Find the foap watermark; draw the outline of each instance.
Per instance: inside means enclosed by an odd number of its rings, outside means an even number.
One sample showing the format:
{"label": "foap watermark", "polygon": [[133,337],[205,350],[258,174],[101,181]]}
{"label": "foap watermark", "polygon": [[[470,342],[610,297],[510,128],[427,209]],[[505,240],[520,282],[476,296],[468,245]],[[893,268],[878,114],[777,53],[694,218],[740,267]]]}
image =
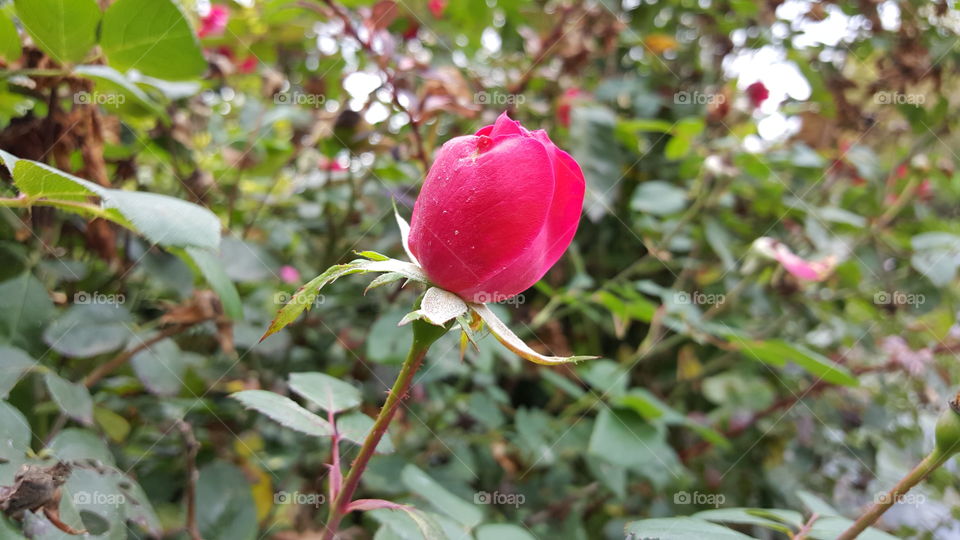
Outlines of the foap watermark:
{"label": "foap watermark", "polygon": [[892,494],[888,492],[881,492],[874,495],[874,502],[877,504],[901,504],[915,506],[923,505],[926,501],[926,496],[921,493],[914,493],[910,492],[901,494]]}
{"label": "foap watermark", "polygon": [[706,93],[698,91],[689,92],[687,91],[679,91],[674,94],[673,99],[675,104],[682,105],[692,104],[699,105],[717,105],[725,103],[726,99],[725,95],[721,93]]}
{"label": "foap watermark", "polygon": [[693,492],[680,491],[675,493],[673,498],[674,504],[681,505],[713,506],[716,508],[725,504],[725,496],[722,494],[703,493],[695,491]]}
{"label": "foap watermark", "polygon": [[926,100],[925,94],[917,93],[906,93],[881,91],[874,95],[874,100],[877,104],[884,105],[912,105],[916,106],[923,105]]}
{"label": "foap watermark", "polygon": [[674,303],[682,305],[720,305],[726,302],[725,295],[718,293],[704,293],[700,291],[686,292],[688,291],[678,291],[674,293]]}
{"label": "foap watermark", "polygon": [[512,295],[506,295],[495,292],[488,292],[482,291],[473,296],[476,303],[486,304],[490,303],[510,305],[515,307],[525,303],[525,296],[522,294]]}
{"label": "foap watermark", "polygon": [[72,502],[77,505],[88,505],[111,506],[118,507],[126,503],[126,497],[121,493],[107,493],[96,491],[84,491],[73,492],[72,497]]}
{"label": "foap watermark", "polygon": [[497,106],[514,105],[521,105],[526,102],[526,97],[521,94],[515,94],[499,92],[491,92],[481,91],[474,94],[474,103],[480,105],[493,105]]}
{"label": "foap watermark", "polygon": [[874,296],[874,303],[877,305],[888,305],[897,306],[901,305],[912,306],[918,306],[925,303],[925,295],[914,293],[908,293],[901,291],[879,291]]}
{"label": "foap watermark", "polygon": [[306,106],[320,108],[326,103],[326,97],[322,94],[296,92],[282,92],[274,95],[274,105]]}
{"label": "foap watermark", "polygon": [[325,495],[318,493],[304,493],[297,491],[291,492],[281,491],[274,494],[274,503],[277,505],[286,505],[311,506],[318,507],[326,503],[326,499]]}
{"label": "foap watermark", "polygon": [[526,503],[524,494],[507,493],[502,493],[498,491],[492,492],[479,491],[474,494],[474,503],[480,505],[512,505],[518,507]]}
{"label": "foap watermark", "polygon": [[90,305],[111,305],[118,307],[125,303],[125,295],[120,293],[108,294],[101,293],[96,291],[92,292],[81,291],[74,293],[73,304]]}
{"label": "foap watermark", "polygon": [[126,96],[122,94],[80,91],[74,94],[74,103],[78,105],[90,105],[111,106],[115,107],[120,106],[126,103]]}
{"label": "foap watermark", "polygon": [[325,296],[321,294],[317,294],[315,298],[311,299],[310,295],[297,295],[293,293],[285,292],[279,292],[274,295],[274,303],[277,305],[285,305],[291,303],[303,304],[309,306],[325,304]]}

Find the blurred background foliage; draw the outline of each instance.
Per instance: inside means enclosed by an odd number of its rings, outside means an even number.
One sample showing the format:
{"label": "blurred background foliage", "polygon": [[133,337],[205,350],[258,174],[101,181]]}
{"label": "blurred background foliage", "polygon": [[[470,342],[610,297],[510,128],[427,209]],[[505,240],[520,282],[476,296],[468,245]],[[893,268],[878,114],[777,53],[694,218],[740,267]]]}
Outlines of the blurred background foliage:
{"label": "blurred background foliage", "polygon": [[[435,149],[449,138],[477,130],[505,110],[529,128],[543,128],[582,165],[589,186],[583,221],[569,253],[536,287],[495,310],[535,349],[556,354],[603,354],[603,360],[549,369],[520,361],[487,338],[461,362],[453,334],[434,346],[404,409],[390,429],[393,452],[375,457],[359,494],[413,504],[453,538],[612,538],[649,536],[786,538],[808,523],[811,538],[832,538],[930,449],[933,423],[957,381],[960,176],[956,174],[959,12],[946,0],[825,1],[221,0],[214,7],[202,0],[0,1],[0,144],[6,164],[0,237],[0,486],[10,486],[22,463],[76,463],[60,503],[60,518],[98,538],[189,538],[193,520],[203,539],[319,538],[325,511],[298,495],[324,495],[330,443],[283,428],[226,396],[242,389],[268,389],[287,396],[290,373],[322,371],[362,391],[361,415],[374,416],[407,351],[410,331],[396,326],[419,292],[393,285],[362,295],[367,279],[342,280],[325,289],[318,305],[285,331],[258,343],[276,310],[300,284],[360,249],[403,257],[390,199],[407,217]],[[955,462],[950,464],[884,517],[878,527],[900,538],[960,538]],[[121,216],[92,214],[60,201],[53,176],[80,190],[71,179],[12,157],[41,162],[106,188],[163,194],[206,208],[216,216],[153,199],[130,201],[110,191]],[[350,538],[418,538],[419,532],[403,513],[378,510],[348,516]],[[0,522],[1,537],[70,538],[40,515]],[[770,236],[821,272],[807,280],[752,246]],[[37,204],[27,209],[15,201],[22,192]]]}

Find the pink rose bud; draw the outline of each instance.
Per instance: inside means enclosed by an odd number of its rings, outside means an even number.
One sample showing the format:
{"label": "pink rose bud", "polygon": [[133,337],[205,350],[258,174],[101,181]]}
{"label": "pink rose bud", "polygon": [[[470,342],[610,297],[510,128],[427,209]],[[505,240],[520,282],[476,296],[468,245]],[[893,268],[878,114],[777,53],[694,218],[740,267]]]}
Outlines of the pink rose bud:
{"label": "pink rose bud", "polygon": [[197,33],[198,37],[203,38],[222,35],[227,25],[229,18],[229,11],[225,6],[217,5],[213,5],[207,15],[201,18],[200,27]]}
{"label": "pink rose bud", "polygon": [[494,124],[482,128],[475,135],[453,138],[442,146],[427,176],[414,208],[409,239],[410,250],[433,283],[468,300],[481,303],[503,301],[531,287],[555,264],[570,244],[578,226],[583,204],[585,184],[581,169],[574,159],[552,143],[544,130],[529,131],[503,113]]}
{"label": "pink rose bud", "polygon": [[284,282],[290,284],[298,284],[301,280],[299,271],[295,268],[288,265],[286,265],[281,267],[279,271],[280,279]]}

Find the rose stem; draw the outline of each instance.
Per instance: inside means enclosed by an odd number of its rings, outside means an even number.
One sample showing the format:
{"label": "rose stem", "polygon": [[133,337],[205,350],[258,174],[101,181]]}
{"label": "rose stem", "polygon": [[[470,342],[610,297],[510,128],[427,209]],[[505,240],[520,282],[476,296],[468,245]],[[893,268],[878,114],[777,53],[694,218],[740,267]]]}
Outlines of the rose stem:
{"label": "rose stem", "polygon": [[898,482],[881,500],[877,501],[846,530],[839,536],[837,540],[850,540],[854,539],[881,517],[888,509],[913,487],[924,479],[952,456],[946,454],[935,448],[911,471]]}
{"label": "rose stem", "polygon": [[345,514],[344,510],[351,501],[363,473],[398,408],[408,391],[413,377],[419,368],[431,345],[446,332],[446,328],[433,325],[423,321],[417,320],[412,323],[414,338],[411,347],[394,384],[369,433],[366,438],[345,479],[342,488],[330,507],[324,538],[330,540],[334,538],[340,523]]}

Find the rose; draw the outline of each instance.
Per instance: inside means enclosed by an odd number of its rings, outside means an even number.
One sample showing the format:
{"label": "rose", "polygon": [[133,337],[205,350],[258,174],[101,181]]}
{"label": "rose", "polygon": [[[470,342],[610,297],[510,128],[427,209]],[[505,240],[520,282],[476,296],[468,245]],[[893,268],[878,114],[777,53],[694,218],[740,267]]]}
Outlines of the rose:
{"label": "rose", "polygon": [[475,135],[452,138],[439,150],[414,207],[409,238],[410,249],[431,281],[438,286],[471,301],[485,293],[505,300],[532,286],[554,265],[569,245],[576,231],[582,209],[585,185],[581,169],[574,159],[554,145],[543,130],[529,131],[503,113],[494,124],[482,128]]}

